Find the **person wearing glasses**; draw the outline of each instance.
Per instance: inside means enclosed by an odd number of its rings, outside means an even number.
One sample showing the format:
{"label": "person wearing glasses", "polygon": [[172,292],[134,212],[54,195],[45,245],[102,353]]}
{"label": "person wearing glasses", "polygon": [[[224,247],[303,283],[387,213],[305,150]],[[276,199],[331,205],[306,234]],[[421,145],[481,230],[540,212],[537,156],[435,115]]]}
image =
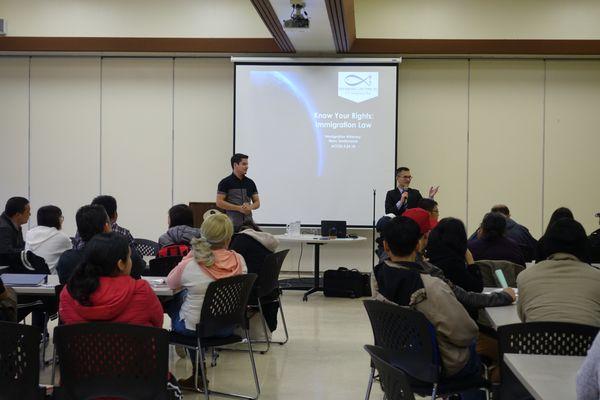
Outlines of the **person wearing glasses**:
{"label": "person wearing glasses", "polygon": [[26,240],[25,249],[31,251],[45,260],[52,274],[56,274],[56,265],[61,255],[66,251],[72,248],[72,243],[69,237],[61,230],[64,219],[60,208],[53,205],[47,205],[38,209],[37,214],[37,222],[38,226],[30,230],[26,234]]}
{"label": "person wearing glasses", "polygon": [[[415,189],[409,187],[412,179],[410,169],[406,167],[401,167],[396,170],[396,188],[387,192],[385,202],[385,213],[399,216],[408,209],[414,208],[418,206],[419,201],[423,198],[419,190]],[[439,186],[429,188],[429,198],[433,199],[439,190]]]}

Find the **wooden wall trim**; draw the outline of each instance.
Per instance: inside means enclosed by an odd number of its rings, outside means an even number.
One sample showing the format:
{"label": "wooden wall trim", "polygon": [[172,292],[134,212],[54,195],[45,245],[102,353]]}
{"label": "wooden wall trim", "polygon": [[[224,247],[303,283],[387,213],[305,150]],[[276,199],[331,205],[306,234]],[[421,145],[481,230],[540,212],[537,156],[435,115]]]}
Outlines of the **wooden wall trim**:
{"label": "wooden wall trim", "polygon": [[325,0],[328,15],[335,45],[337,53],[349,53],[356,38],[356,34],[354,8],[354,0]]}
{"label": "wooden wall trim", "polygon": [[135,38],[113,37],[15,37],[0,37],[0,51],[29,52],[41,51],[46,52],[122,52],[133,53],[137,52],[198,53],[280,53],[280,48],[272,38]]}
{"label": "wooden wall trim", "polygon": [[600,55],[600,40],[481,40],[421,39],[356,39],[350,51],[356,54],[419,54],[502,54],[525,55]]}
{"label": "wooden wall trim", "polygon": [[295,53],[296,51],[291,41],[287,35],[282,25],[269,0],[252,0],[253,5],[273,37],[281,52],[290,53]]}

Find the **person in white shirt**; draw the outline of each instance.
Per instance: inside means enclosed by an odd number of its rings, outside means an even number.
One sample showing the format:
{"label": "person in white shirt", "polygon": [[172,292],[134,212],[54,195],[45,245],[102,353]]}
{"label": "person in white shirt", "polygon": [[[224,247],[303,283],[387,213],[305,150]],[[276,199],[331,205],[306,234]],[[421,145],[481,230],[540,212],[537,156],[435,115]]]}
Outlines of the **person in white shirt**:
{"label": "person in white shirt", "polygon": [[72,243],[69,237],[62,230],[62,224],[64,219],[60,208],[53,205],[40,207],[37,213],[37,222],[38,226],[30,230],[26,234],[26,240],[25,249],[31,251],[45,260],[52,274],[56,274],[56,265],[61,255],[67,250],[72,249]]}

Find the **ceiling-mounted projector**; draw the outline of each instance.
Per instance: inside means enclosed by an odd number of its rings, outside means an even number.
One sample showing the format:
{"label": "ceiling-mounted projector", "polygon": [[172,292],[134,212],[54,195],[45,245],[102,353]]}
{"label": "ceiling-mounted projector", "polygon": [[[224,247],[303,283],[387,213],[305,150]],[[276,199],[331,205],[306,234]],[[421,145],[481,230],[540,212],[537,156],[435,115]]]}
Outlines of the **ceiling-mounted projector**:
{"label": "ceiling-mounted projector", "polygon": [[308,15],[305,9],[305,2],[300,0],[290,0],[292,8],[290,19],[286,20],[283,20],[285,28],[309,28],[309,22]]}

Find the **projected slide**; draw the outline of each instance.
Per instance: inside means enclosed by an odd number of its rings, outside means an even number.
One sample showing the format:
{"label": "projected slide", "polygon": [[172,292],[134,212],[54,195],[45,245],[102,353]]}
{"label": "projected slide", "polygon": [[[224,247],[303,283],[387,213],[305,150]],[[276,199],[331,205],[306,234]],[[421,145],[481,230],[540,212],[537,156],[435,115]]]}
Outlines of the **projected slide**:
{"label": "projected slide", "polygon": [[372,220],[373,188],[377,190],[377,216],[383,215],[385,192],[393,187],[396,149],[396,65],[256,65],[236,64],[235,114],[235,151],[250,155],[249,175],[256,182],[261,200],[261,207],[255,214],[254,219],[260,224],[283,224],[298,220],[305,224],[319,224],[322,219],[346,220],[350,225],[370,225]]}

